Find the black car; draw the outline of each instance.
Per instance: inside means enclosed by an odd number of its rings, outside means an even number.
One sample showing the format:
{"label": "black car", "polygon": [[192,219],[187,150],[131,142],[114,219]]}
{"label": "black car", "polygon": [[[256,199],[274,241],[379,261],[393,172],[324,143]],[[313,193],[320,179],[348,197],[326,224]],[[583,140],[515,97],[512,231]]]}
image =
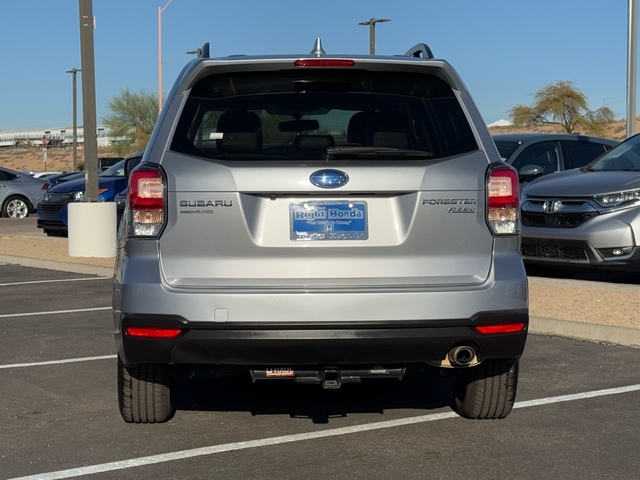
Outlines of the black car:
{"label": "black car", "polygon": [[618,141],[600,137],[569,134],[537,133],[514,133],[508,134],[493,135],[493,139],[502,159],[513,166],[518,172],[521,185],[529,182],[543,175],[584,166],[619,143]]}

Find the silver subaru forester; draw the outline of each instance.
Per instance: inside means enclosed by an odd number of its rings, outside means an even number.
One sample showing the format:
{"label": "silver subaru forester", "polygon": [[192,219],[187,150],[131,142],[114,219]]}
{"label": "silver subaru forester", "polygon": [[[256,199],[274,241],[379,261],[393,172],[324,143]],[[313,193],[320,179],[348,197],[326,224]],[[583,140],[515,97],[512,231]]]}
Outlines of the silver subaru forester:
{"label": "silver subaru forester", "polygon": [[120,230],[113,288],[113,316],[118,355],[119,409],[125,421],[138,423],[165,422],[174,415],[175,376],[204,367],[212,373],[246,372],[253,381],[287,379],[337,390],[342,384],[428,372],[443,372],[451,377],[454,408],[465,418],[491,419],[507,417],[515,401],[519,360],[524,350],[528,325],[527,279],[520,253],[518,174],[502,161],[463,82],[446,60],[434,59],[428,46],[419,44],[400,56],[333,55],[325,53],[318,38],[310,55],[208,57],[208,46],[184,68],[169,95],[141,164],[130,172],[127,204]]}

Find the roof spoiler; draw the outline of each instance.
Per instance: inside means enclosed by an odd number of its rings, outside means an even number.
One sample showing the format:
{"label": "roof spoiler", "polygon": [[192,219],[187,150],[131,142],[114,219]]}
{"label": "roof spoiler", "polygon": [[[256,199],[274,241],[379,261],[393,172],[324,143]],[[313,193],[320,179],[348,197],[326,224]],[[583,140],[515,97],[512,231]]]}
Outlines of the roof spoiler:
{"label": "roof spoiler", "polygon": [[423,43],[418,43],[409,49],[404,55],[419,58],[423,58],[430,59],[435,58],[430,48],[427,44]]}

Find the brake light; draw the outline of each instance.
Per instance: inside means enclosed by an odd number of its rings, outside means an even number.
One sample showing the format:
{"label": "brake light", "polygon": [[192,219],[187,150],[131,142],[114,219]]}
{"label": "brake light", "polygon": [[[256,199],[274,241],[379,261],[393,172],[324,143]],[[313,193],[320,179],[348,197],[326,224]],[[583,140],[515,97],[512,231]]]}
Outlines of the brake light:
{"label": "brake light", "polygon": [[524,331],[525,327],[525,322],[519,322],[517,323],[513,323],[493,325],[485,325],[472,327],[479,333],[485,335],[503,334],[510,333],[516,333]]}
{"label": "brake light", "polygon": [[325,59],[319,58],[317,59],[314,58],[310,59],[299,59],[294,62],[294,66],[299,67],[350,67],[355,65],[355,61],[346,59]]}
{"label": "brake light", "polygon": [[165,181],[160,167],[145,165],[140,165],[131,172],[129,179],[129,202],[130,236],[155,237],[159,235],[165,223]]}
{"label": "brake light", "polygon": [[487,183],[487,197],[488,201],[487,214],[487,221],[494,235],[517,235],[519,232],[519,187],[517,171],[509,165],[505,164],[491,168]]}
{"label": "brake light", "polygon": [[48,184],[50,183],[44,183],[40,189],[44,191],[48,189],[50,185]]}
{"label": "brake light", "polygon": [[145,338],[175,338],[179,336],[183,331],[179,329],[153,328],[147,327],[125,327],[125,332],[128,336],[132,337]]}

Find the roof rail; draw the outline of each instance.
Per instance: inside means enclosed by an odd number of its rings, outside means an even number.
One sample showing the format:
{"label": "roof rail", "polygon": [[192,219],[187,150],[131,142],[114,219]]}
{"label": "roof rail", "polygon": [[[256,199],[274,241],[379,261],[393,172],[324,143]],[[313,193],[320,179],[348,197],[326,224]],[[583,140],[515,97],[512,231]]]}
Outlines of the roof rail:
{"label": "roof rail", "polygon": [[427,44],[423,43],[418,43],[409,49],[404,55],[406,56],[410,56],[418,58],[435,58],[431,50]]}

